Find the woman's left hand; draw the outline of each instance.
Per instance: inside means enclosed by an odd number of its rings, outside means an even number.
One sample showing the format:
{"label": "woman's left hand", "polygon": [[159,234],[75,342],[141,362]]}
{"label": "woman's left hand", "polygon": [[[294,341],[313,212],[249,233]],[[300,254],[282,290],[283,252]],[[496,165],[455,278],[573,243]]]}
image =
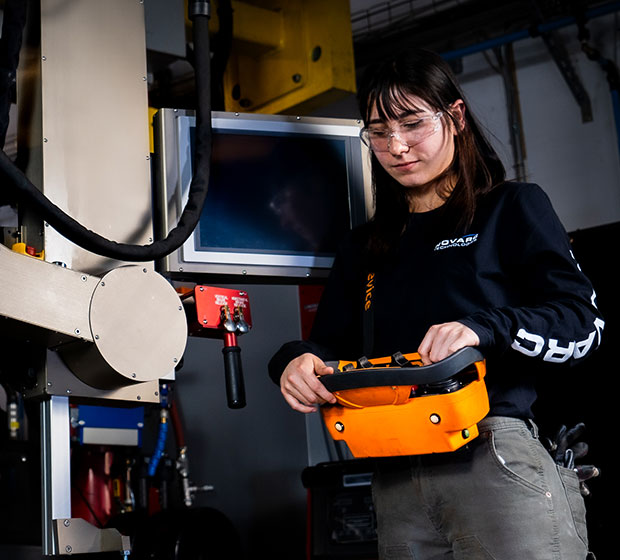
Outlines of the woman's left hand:
{"label": "woman's left hand", "polygon": [[470,346],[478,346],[480,342],[478,335],[471,329],[463,324],[458,322],[449,322],[431,326],[424,337],[418,349],[423,364],[426,365],[437,362],[446,358],[462,348]]}

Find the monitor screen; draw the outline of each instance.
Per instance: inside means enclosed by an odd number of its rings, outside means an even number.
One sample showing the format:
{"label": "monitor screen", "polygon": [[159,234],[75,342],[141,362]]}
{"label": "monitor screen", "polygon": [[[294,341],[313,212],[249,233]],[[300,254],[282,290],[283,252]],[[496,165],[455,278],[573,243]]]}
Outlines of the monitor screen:
{"label": "monitor screen", "polygon": [[[348,229],[366,219],[367,211],[363,166],[363,154],[357,121],[216,113],[213,119],[214,134],[208,193],[198,228],[182,249],[165,264],[166,272],[184,276],[205,273],[306,277],[325,276],[330,267],[339,242]],[[191,183],[194,146],[195,120],[192,114],[173,112],[162,115],[167,135],[158,134],[162,139],[168,138],[168,145],[163,152],[168,155],[168,162],[158,175],[166,177],[166,194],[159,197],[167,202],[167,222],[171,216],[170,206],[174,206],[173,218],[183,206]]]}

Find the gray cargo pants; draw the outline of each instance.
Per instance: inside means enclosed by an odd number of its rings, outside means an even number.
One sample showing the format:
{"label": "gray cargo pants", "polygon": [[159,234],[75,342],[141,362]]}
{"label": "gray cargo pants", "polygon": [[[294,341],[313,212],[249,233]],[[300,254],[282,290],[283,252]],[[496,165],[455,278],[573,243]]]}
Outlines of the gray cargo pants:
{"label": "gray cargo pants", "polygon": [[578,480],[574,472],[557,466],[538,439],[535,427],[515,418],[491,417],[480,422],[480,436],[466,448],[452,453],[402,458],[380,462],[373,480],[373,498],[377,515],[380,559],[385,560],[415,559],[421,560],[585,560],[588,556],[584,501],[580,493]]}

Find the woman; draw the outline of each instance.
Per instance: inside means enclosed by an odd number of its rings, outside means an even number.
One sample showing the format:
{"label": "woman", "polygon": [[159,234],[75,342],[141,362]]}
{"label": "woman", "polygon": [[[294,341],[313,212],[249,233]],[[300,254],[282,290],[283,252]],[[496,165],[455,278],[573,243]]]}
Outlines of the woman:
{"label": "woman", "polygon": [[[378,461],[373,486],[381,558],[431,558],[529,560],[556,558],[582,560],[588,555],[584,508],[575,472],[557,467],[538,440],[531,407],[536,398],[535,380],[554,364],[569,364],[584,358],[599,345],[604,324],[596,308],[594,291],[573,257],[565,231],[542,190],[537,185],[506,182],[503,167],[472,115],[448,66],[437,54],[414,49],[368,68],[359,91],[360,110],[366,124],[361,136],[371,149],[376,210],[373,219],[345,240],[337,257],[318,312],[310,340],[286,343],[270,362],[270,372],[292,409],[312,413],[320,404],[336,402],[316,377],[332,373],[325,360],[386,356],[418,350],[425,365],[441,360],[464,347],[477,346],[486,357],[490,413],[479,425],[480,436],[467,447],[452,453]],[[363,324],[363,280],[371,270],[375,275],[371,337]]]}

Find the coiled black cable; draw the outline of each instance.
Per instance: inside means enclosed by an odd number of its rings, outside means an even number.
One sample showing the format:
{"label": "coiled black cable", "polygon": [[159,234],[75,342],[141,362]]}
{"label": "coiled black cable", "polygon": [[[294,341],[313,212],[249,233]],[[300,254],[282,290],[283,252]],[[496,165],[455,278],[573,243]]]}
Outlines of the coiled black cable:
{"label": "coiled black cable", "polygon": [[148,245],[137,245],[122,243],[107,239],[86,228],[45,197],[13,163],[4,152],[0,150],[0,175],[5,185],[12,188],[17,202],[27,205],[39,214],[45,221],[62,235],[84,249],[99,255],[120,261],[141,262],[158,260],[170,254],[177,249],[187,240],[198,224],[208,189],[212,143],[211,114],[209,22],[209,2],[194,2],[190,4],[194,43],[196,95],[196,139],[194,159],[194,174],[189,188],[188,200],[176,227],[165,238]]}

